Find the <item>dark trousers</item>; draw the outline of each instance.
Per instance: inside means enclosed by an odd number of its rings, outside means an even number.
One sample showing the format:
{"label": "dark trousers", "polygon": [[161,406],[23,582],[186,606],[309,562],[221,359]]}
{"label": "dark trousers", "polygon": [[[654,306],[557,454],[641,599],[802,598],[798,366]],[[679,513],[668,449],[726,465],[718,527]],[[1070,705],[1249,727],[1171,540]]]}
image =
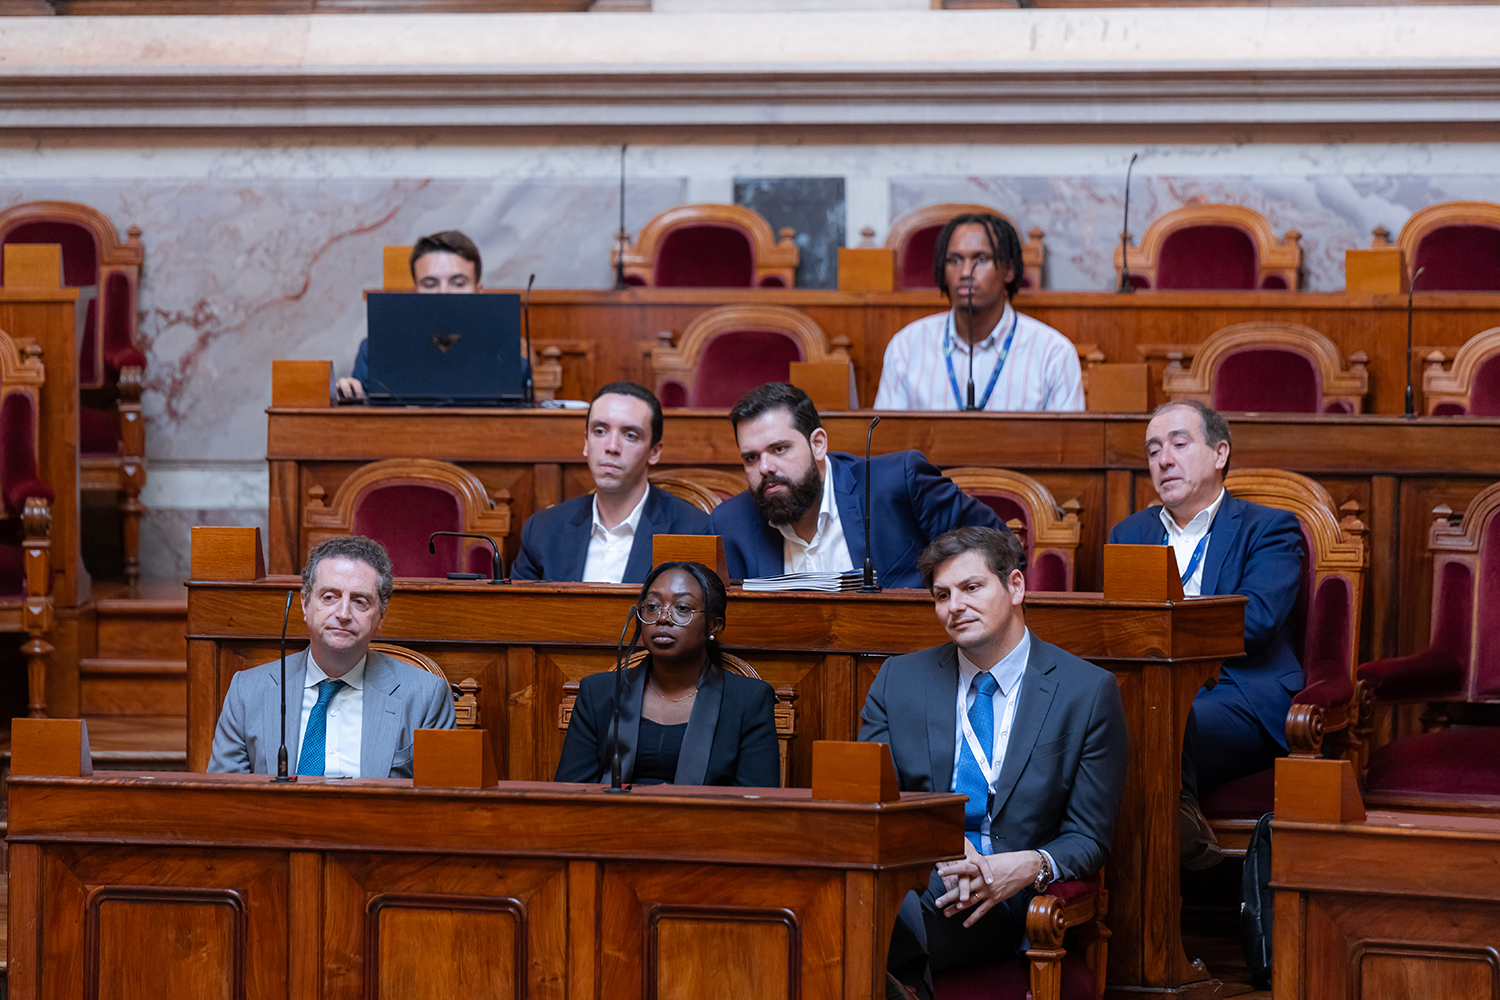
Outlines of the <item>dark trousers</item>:
{"label": "dark trousers", "polygon": [[1019,955],[1026,949],[1025,924],[1029,904],[1035,893],[1029,887],[995,906],[971,929],[962,925],[973,910],[963,910],[950,919],[936,908],[935,901],[947,891],[934,869],[926,890],[919,894],[910,891],[903,901],[893,930],[887,965],[887,970],[905,985],[925,985],[928,995],[932,994],[931,973],[995,963]]}
{"label": "dark trousers", "polygon": [[[1224,782],[1272,768],[1275,759],[1287,754],[1278,741],[1267,731],[1240,688],[1229,677],[1221,677],[1214,688],[1197,692],[1186,726],[1182,767],[1183,786],[1195,796]],[[1288,708],[1292,696],[1287,693]]]}

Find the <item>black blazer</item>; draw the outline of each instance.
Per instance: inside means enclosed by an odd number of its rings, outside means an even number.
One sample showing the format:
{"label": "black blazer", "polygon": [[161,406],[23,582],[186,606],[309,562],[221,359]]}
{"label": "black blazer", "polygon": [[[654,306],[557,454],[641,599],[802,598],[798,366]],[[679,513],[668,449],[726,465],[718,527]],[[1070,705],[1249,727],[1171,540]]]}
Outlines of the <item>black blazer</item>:
{"label": "black blazer", "polygon": [[[593,494],[586,494],[537,512],[526,521],[521,533],[521,550],[514,563],[511,574],[514,579],[572,582],[582,581],[592,529]],[[654,486],[650,486],[622,580],[626,583],[642,583],[652,568],[652,541],[655,534],[702,534],[707,530],[709,515],[698,508]]]}
{"label": "black blazer", "polygon": [[[994,853],[1045,848],[1059,867],[1059,877],[1080,878],[1099,870],[1109,851],[1126,775],[1129,753],[1122,699],[1113,675],[1033,635],[1016,712],[991,811],[991,835]],[[889,744],[902,791],[951,791],[955,761],[959,671],[955,646],[951,644],[888,659],[879,670],[861,714],[860,740]]]}
{"label": "black blazer", "polygon": [[[779,751],[774,718],[775,692],[766,682],[710,667],[702,682],[690,718],[673,784],[687,785],[724,785],[779,787]],[[611,759],[609,734],[613,710],[615,678],[612,671],[586,676],[581,682],[554,780],[562,782],[592,783],[609,780]],[[644,662],[627,670],[620,724],[623,781],[632,782],[646,674]]]}

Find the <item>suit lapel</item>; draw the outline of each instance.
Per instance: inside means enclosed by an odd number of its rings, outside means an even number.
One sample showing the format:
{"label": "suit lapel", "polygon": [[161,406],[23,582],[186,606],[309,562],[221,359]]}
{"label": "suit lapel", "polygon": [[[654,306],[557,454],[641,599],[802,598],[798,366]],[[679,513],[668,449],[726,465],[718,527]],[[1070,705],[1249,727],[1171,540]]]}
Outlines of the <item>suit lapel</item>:
{"label": "suit lapel", "polygon": [[[632,546],[622,578],[623,582],[643,581],[651,570],[653,539],[659,529],[657,519],[661,512],[662,500],[656,487],[648,486],[646,501],[634,535]],[[581,565],[578,579],[583,575]]]}
{"label": "suit lapel", "polygon": [[399,714],[400,703],[394,695],[399,685],[383,654],[370,654],[366,664],[362,694],[360,772],[361,777],[389,777],[401,729]]}
{"label": "suit lapel", "polygon": [[1056,692],[1057,682],[1050,676],[1053,666],[1045,645],[1033,634],[1027,666],[1022,676],[1021,689],[1001,771],[998,777],[991,816],[998,815],[1002,810],[1034,748]]}
{"label": "suit lapel", "polygon": [[1241,525],[1242,503],[1227,493],[1210,527],[1210,539],[1204,562],[1201,591],[1203,595],[1221,594],[1220,577],[1227,555],[1231,549]]}
{"label": "suit lapel", "polygon": [[939,648],[935,662],[931,666],[932,678],[921,686],[926,702],[924,712],[928,725],[930,768],[933,783],[931,792],[948,792],[952,787],[957,729],[956,719],[959,676],[955,644],[950,643]]}
{"label": "suit lapel", "polygon": [[[619,736],[621,751],[621,766],[622,782],[628,784],[632,783],[643,703],[646,677],[646,668],[644,660],[639,666],[627,669],[619,720]],[[610,749],[610,727],[612,720],[607,717],[605,721],[605,766],[602,780],[611,781],[612,753]]]}
{"label": "suit lapel", "polygon": [[707,668],[699,684],[698,691],[681,748],[674,780],[675,785],[703,785],[720,715],[724,685],[723,670]]}
{"label": "suit lapel", "polygon": [[[303,699],[309,652],[305,650],[299,653],[289,654],[287,660],[286,690],[281,693],[286,707],[286,741],[288,752],[288,774],[296,774],[300,755],[300,742]],[[281,717],[273,708],[265,726],[262,745],[267,748],[267,773],[275,775],[277,771],[276,755],[281,742]],[[280,686],[279,668],[272,676],[273,689]]]}
{"label": "suit lapel", "polygon": [[564,562],[565,573],[560,574],[554,579],[573,581],[582,580],[586,564],[588,547],[591,539],[593,510],[593,496],[588,495],[568,520],[569,530],[567,538],[562,540],[566,556]]}
{"label": "suit lapel", "polygon": [[855,570],[862,569],[866,557],[863,529],[863,483],[864,469],[861,461],[836,461],[833,465],[831,478],[835,492],[835,500],[848,550]]}

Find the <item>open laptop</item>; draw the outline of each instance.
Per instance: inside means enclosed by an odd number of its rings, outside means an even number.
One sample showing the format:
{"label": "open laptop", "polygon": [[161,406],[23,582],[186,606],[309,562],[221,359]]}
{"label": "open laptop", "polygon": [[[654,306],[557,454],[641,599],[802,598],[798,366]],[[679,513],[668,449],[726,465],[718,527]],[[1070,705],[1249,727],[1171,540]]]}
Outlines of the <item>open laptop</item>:
{"label": "open laptop", "polygon": [[510,294],[436,294],[373,292],[367,295],[368,365],[367,395],[372,404],[392,405],[455,406],[521,406],[526,402],[520,342],[520,295]]}

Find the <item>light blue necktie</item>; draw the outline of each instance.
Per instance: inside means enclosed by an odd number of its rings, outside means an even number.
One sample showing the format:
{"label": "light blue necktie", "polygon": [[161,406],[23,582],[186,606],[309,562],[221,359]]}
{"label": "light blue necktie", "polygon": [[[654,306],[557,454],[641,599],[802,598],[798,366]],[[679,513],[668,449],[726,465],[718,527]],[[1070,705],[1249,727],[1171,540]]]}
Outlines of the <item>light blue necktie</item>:
{"label": "light blue necktie", "polygon": [[[962,739],[954,791],[969,797],[965,807],[965,835],[977,849],[981,849],[981,828],[989,807],[990,788],[981,765],[975,758],[967,739]],[[968,711],[969,721],[980,747],[988,752],[994,743],[994,713],[993,696],[999,685],[989,671],[978,673],[972,683],[977,695]]]}
{"label": "light blue necktie", "polygon": [[296,774],[304,776],[324,776],[326,767],[326,748],[327,714],[330,702],[337,692],[346,686],[342,680],[326,679],[319,683],[318,699],[310,713],[304,735]]}

